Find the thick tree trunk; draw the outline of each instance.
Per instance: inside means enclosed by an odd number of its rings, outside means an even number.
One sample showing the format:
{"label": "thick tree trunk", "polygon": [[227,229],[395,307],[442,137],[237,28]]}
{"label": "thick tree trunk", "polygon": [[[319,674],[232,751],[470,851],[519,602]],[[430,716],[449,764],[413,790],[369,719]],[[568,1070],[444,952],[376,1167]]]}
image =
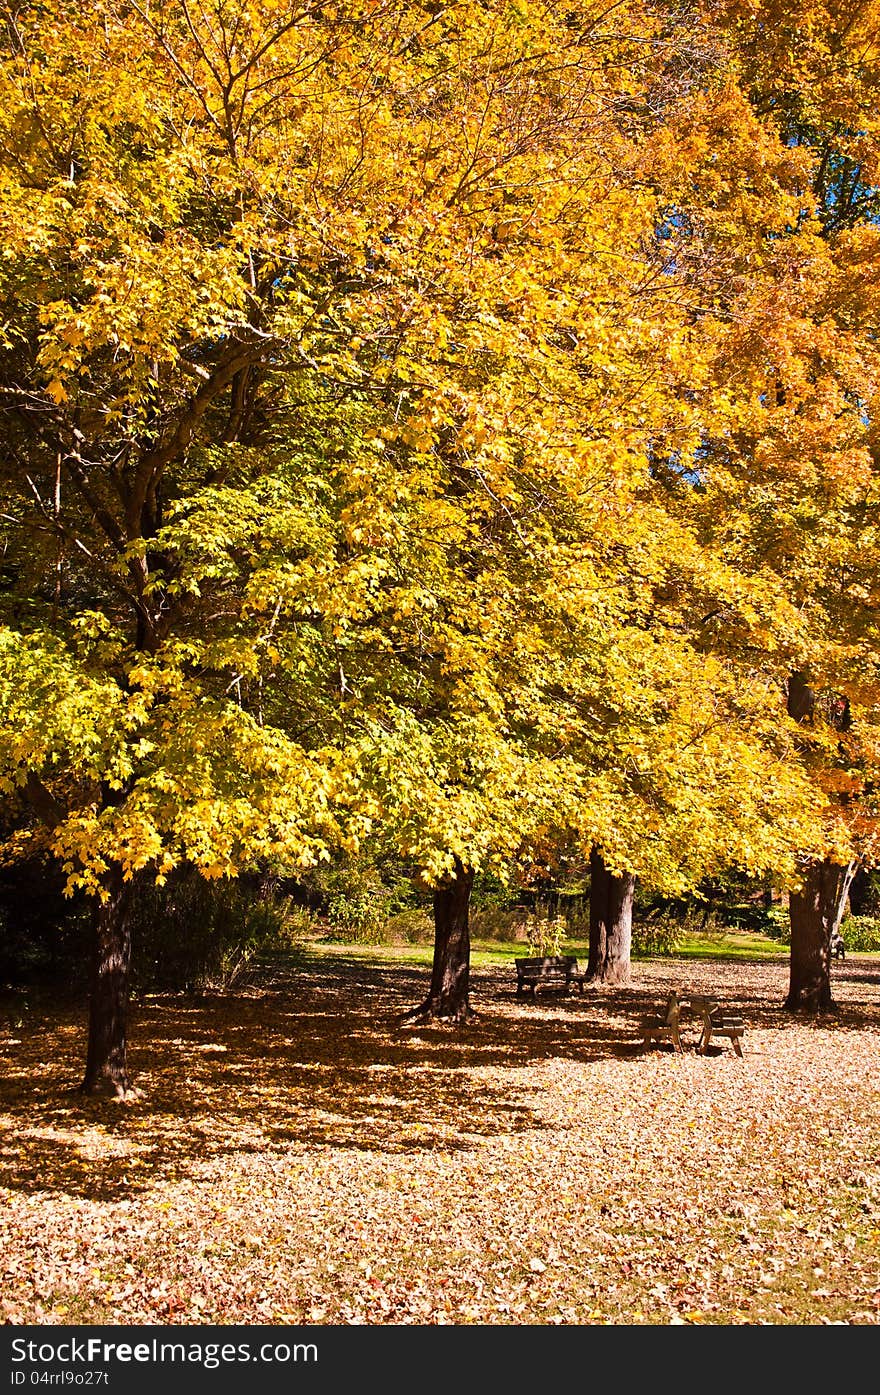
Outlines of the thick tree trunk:
{"label": "thick tree trunk", "polygon": [[842,865],[825,860],[810,863],[806,869],[801,890],[790,893],[789,906],[791,930],[790,985],[785,1007],[792,1011],[805,1011],[813,1015],[834,1010],[831,990],[831,937],[840,925],[850,884],[857,864]]}
{"label": "thick tree trunk", "polygon": [[590,857],[589,932],[589,950],[587,976],[590,980],[596,978],[605,959],[607,940],[608,885],[609,876],[603,860],[597,849],[592,847]]}
{"label": "thick tree trunk", "polygon": [[615,876],[609,872],[600,853],[595,848],[591,851],[590,920],[590,943],[587,976],[589,981],[616,985],[629,983],[631,975],[632,912],[636,877],[631,873]]}
{"label": "thick tree trunk", "polygon": [[474,879],[474,870],[466,867],[456,858],[455,871],[434,893],[435,936],[432,975],[428,996],[407,1018],[432,1018],[447,1021],[463,1022],[470,1016],[469,993],[470,944],[469,931],[469,902]]}
{"label": "thick tree trunk", "polygon": [[[855,860],[844,866],[827,859],[808,863],[804,869],[803,883],[799,891],[789,893],[789,909],[791,929],[790,984],[785,1006],[790,1011],[805,1011],[813,1015],[834,1010],[831,988],[831,938],[841,923],[849,890],[858,865]],[[787,686],[787,710],[790,717],[802,724],[813,724],[815,712],[815,695],[805,674],[797,672],[790,675]],[[839,698],[834,723],[840,731],[848,729],[851,720],[848,699]]]}
{"label": "thick tree trunk", "polygon": [[84,1093],[124,1096],[129,1088],[127,1065],[127,1026],[131,948],[131,930],[130,915],[134,892],[134,881],[123,882],[122,869],[114,866],[104,877],[105,900],[96,899],[93,912],[94,942],[87,1059],[85,1075],[81,1088]]}

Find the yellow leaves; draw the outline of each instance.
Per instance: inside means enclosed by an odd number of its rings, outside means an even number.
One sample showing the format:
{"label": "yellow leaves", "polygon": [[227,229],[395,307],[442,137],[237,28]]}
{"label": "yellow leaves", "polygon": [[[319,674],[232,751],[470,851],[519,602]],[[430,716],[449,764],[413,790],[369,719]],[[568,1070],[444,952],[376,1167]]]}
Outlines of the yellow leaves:
{"label": "yellow leaves", "polygon": [[[212,878],[271,850],[307,863],[362,835],[338,811],[367,807],[438,876],[454,850],[483,865],[557,829],[587,839],[599,829],[668,884],[723,854],[758,863],[781,848],[786,799],[809,829],[818,797],[768,699],[755,696],[754,669],[771,685],[791,656],[828,652],[830,670],[854,663],[830,635],[830,585],[819,596],[808,577],[840,575],[847,607],[871,607],[876,541],[858,560],[848,539],[873,471],[861,417],[873,413],[872,342],[876,248],[866,235],[835,248],[800,216],[811,160],[753,112],[721,34],[697,71],[686,61],[691,36],[665,29],[659,69],[655,12],[628,5],[622,34],[602,34],[608,63],[580,62],[595,40],[561,11],[498,3],[448,8],[409,45],[381,5],[352,17],[332,7],[291,24],[274,1],[257,0],[234,13],[99,9],[99,15],[32,11],[21,21],[28,61],[2,64],[0,219],[13,320],[5,331],[46,389],[65,449],[81,446],[91,497],[69,508],[98,567],[107,615],[119,604],[121,636],[84,617],[75,649],[9,667],[38,697],[6,696],[12,750],[5,781],[44,765],[83,784],[99,775],[127,796],[90,834],[108,857],[194,859]],[[173,631],[149,656],[127,648],[134,609]],[[111,510],[127,543],[100,529],[93,501]],[[36,435],[30,445],[48,480],[56,462]],[[75,126],[76,159],[57,165]],[[73,74],[89,75],[81,104]]]}
{"label": "yellow leaves", "polygon": [[434,441],[434,424],[429,417],[413,414],[405,420],[398,434],[398,438],[418,452],[426,452],[430,450]]}
{"label": "yellow leaves", "polygon": [[861,793],[865,787],[865,778],[856,772],[837,769],[829,769],[820,772],[818,776],[819,785],[828,793],[843,794],[851,797]]}
{"label": "yellow leaves", "polygon": [[486,441],[488,432],[484,421],[472,418],[469,422],[462,426],[457,435],[457,443],[467,449],[479,447]]}

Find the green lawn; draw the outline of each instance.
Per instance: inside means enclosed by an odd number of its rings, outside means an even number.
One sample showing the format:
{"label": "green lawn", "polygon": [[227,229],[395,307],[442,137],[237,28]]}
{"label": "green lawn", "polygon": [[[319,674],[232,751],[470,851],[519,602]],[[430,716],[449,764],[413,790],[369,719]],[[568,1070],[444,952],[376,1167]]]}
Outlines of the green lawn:
{"label": "green lawn", "polygon": [[[758,933],[734,930],[719,933],[691,934],[684,937],[671,958],[731,961],[753,961],[774,960],[788,957],[789,947]],[[317,940],[308,943],[309,953],[338,955],[341,951],[347,956],[382,962],[409,963],[416,965],[431,965],[433,948],[429,942],[410,944],[360,944],[347,941]],[[507,963],[516,957],[530,953],[529,947],[521,942],[504,942],[474,938],[471,949],[471,964],[478,968]],[[588,943],[582,940],[571,940],[563,943],[563,952],[576,955],[580,961],[588,959]],[[655,955],[641,956],[636,953],[633,959],[668,957]]]}
{"label": "green lawn", "polygon": [[788,945],[758,933],[728,930],[720,933],[685,936],[674,957],[705,959],[734,960],[770,960],[788,957],[790,950]]}

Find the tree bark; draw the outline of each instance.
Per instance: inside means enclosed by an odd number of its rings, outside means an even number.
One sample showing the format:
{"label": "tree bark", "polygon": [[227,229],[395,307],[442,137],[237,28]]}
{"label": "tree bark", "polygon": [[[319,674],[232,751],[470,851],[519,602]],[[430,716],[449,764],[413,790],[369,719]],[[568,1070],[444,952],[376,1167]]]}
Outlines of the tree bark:
{"label": "tree bark", "polygon": [[593,846],[590,855],[589,930],[589,951],[587,971],[587,977],[590,981],[596,978],[605,959],[607,939],[608,881],[609,875],[599,851]]}
{"label": "tree bark", "polygon": [[854,875],[849,890],[849,896],[850,908],[853,915],[863,915],[868,909],[871,897],[871,888],[865,867],[860,865]]}
{"label": "tree bark", "polygon": [[796,672],[789,676],[786,692],[786,704],[788,715],[801,724],[810,725],[813,721],[815,709],[815,696],[804,673]]}
{"label": "tree bark", "polygon": [[131,914],[135,885],[132,880],[124,881],[121,867],[115,866],[105,876],[103,882],[104,900],[96,898],[93,913],[94,942],[87,1058],[85,1074],[81,1088],[84,1093],[124,1096],[130,1088],[127,1065],[127,1027],[131,949]]}
{"label": "tree bark", "polygon": [[851,881],[856,869],[856,862],[846,866],[827,860],[812,862],[806,867],[802,887],[790,894],[789,905],[791,928],[790,983],[785,1008],[791,1011],[804,1011],[813,1015],[835,1010],[831,990],[831,940],[833,932],[839,929]]}
{"label": "tree bark", "polygon": [[[844,865],[826,859],[805,864],[802,887],[788,896],[791,929],[790,982],[785,1008],[791,1011],[804,1011],[813,1015],[835,1010],[831,990],[831,938],[841,923],[850,886],[858,865],[857,860]],[[815,695],[806,674],[795,671],[788,678],[786,701],[788,715],[800,724],[811,725],[814,719],[816,704]],[[835,723],[841,731],[850,725],[849,701],[842,697],[838,702]]]}
{"label": "tree bark", "polygon": [[632,912],[635,886],[635,875],[627,872],[617,877],[609,872],[600,853],[594,847],[590,859],[591,878],[590,885],[590,942],[587,975],[589,981],[617,985],[628,984],[631,979]]}
{"label": "tree bark", "polygon": [[454,873],[434,892],[435,941],[431,982],[427,998],[405,1017],[462,1022],[472,1015],[469,1003],[469,969],[470,965],[469,902],[474,879],[474,869],[465,866],[456,857]]}

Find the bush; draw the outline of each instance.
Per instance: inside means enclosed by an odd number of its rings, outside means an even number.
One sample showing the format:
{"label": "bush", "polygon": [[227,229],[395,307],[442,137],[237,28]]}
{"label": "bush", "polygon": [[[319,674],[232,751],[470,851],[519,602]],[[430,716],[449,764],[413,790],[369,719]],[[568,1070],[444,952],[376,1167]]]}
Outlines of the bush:
{"label": "bush", "polygon": [[516,899],[516,893],[507,882],[491,871],[481,871],[475,876],[470,903],[472,911],[510,911],[512,902]]}
{"label": "bush", "polygon": [[364,860],[345,859],[316,869],[308,875],[304,883],[320,907],[335,938],[366,944],[380,944],[385,942],[389,921],[400,914],[415,910],[425,913],[426,893],[418,889],[407,869],[398,863],[381,864]]}
{"label": "bush", "polygon": [[550,919],[543,916],[534,915],[529,917],[526,926],[527,941],[535,956],[559,956],[562,952],[562,945],[567,936],[567,923],[562,919]]}
{"label": "bush", "polygon": [[433,918],[427,907],[412,907],[392,915],[385,923],[385,935],[390,943],[405,943],[414,944],[432,942],[434,935]]}
{"label": "bush", "polygon": [[314,922],[308,912],[277,896],[269,883],[260,892],[237,882],[208,882],[190,869],[174,874],[163,887],[152,886],[141,894],[134,909],[132,974],[135,991],[166,990],[200,991],[229,988],[242,983],[259,955],[269,953],[295,954]]}
{"label": "bush", "polygon": [[868,916],[854,916],[850,915],[845,917],[841,925],[841,933],[846,950],[874,952],[880,950],[880,917]]}
{"label": "bush", "polygon": [[494,940],[504,943],[512,943],[526,940],[528,915],[525,909],[521,907],[508,908],[486,905],[472,910],[469,919],[472,938]]}
{"label": "bush", "polygon": [[338,938],[365,944],[383,943],[385,926],[390,908],[387,890],[373,869],[342,867],[328,874],[325,886],[326,894],[326,919]]}
{"label": "bush", "polygon": [[761,932],[783,944],[790,944],[791,936],[790,917],[787,907],[775,904],[765,909],[761,926]]}
{"label": "bush", "polygon": [[580,903],[564,910],[567,929],[567,939],[588,942],[590,925],[589,904]]}
{"label": "bush", "polygon": [[633,923],[632,934],[632,952],[636,957],[665,956],[674,954],[680,947],[684,937],[689,931],[689,918],[679,919],[668,913],[661,913]]}

